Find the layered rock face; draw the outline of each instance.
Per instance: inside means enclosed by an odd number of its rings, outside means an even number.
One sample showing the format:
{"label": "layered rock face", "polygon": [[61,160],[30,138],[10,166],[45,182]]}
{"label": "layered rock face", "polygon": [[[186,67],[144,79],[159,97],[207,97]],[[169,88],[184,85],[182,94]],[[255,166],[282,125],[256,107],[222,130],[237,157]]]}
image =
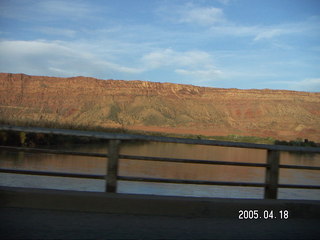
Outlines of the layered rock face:
{"label": "layered rock face", "polygon": [[247,90],[212,88],[168,83],[160,83],[139,81],[105,80],[83,77],[60,78],[19,74],[0,73],[0,121],[13,123],[18,122],[48,122],[83,126],[118,127],[135,130],[153,131],[170,133],[195,134],[211,136],[235,134],[239,135],[269,137],[286,140],[300,138],[307,138],[313,141],[320,142],[320,93],[274,90]]}

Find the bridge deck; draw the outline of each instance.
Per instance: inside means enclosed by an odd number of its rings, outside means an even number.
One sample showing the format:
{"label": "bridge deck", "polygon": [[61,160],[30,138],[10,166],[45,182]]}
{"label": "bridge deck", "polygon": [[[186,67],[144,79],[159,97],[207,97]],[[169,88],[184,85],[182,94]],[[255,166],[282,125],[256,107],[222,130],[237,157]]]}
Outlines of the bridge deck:
{"label": "bridge deck", "polygon": [[225,218],[206,218],[194,217],[192,218],[182,217],[147,215],[114,214],[70,211],[52,210],[44,210],[25,208],[2,208],[0,216],[1,223],[0,228],[0,233],[3,239],[318,239],[320,232],[318,219],[291,219],[278,221],[270,220],[254,220],[241,221],[237,219]]}
{"label": "bridge deck", "polygon": [[[280,200],[221,199],[176,197],[85,192],[77,192],[52,190],[0,187],[0,232],[4,239],[96,239],[100,238],[119,239],[233,239],[317,239],[320,234],[319,222],[320,216],[320,201]],[[261,213],[265,210],[271,211],[288,210],[289,214],[288,219],[274,219],[239,220],[239,210],[253,210],[257,209]]]}

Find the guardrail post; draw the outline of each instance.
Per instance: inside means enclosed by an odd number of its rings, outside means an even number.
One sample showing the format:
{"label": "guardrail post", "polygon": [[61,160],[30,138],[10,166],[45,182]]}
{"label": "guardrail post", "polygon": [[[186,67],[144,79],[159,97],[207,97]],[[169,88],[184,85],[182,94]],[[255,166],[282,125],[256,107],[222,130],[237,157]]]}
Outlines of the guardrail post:
{"label": "guardrail post", "polygon": [[279,167],[280,151],[271,150],[267,150],[267,159],[266,176],[265,182],[266,186],[265,187],[264,198],[267,199],[277,199],[278,186],[279,172]]}
{"label": "guardrail post", "polygon": [[117,183],[118,167],[119,153],[119,149],[121,141],[119,140],[111,140],[109,141],[108,150],[108,164],[107,168],[106,185],[106,192],[116,193],[117,191]]}

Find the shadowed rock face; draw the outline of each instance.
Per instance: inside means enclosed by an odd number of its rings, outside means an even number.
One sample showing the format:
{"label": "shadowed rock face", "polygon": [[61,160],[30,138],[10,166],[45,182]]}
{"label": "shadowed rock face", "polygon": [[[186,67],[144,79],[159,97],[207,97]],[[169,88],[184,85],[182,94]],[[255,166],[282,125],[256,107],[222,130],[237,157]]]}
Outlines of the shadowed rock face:
{"label": "shadowed rock face", "polygon": [[320,93],[277,90],[247,90],[212,88],[178,84],[137,81],[109,80],[101,80],[85,77],[60,78],[19,74],[0,73],[0,120],[6,122],[48,122],[89,126],[114,127],[123,127],[127,129],[176,133],[211,135],[227,135],[232,134],[252,136],[271,137],[283,139],[307,138],[314,141],[320,141]]}

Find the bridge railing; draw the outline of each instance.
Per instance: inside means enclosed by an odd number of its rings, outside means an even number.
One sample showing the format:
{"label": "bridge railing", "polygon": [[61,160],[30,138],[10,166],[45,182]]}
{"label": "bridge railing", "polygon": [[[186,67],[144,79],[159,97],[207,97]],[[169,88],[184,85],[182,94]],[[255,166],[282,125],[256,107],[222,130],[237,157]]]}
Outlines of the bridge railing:
{"label": "bridge railing", "polygon": [[[210,140],[191,139],[138,135],[110,133],[87,131],[57,129],[26,127],[0,126],[0,130],[16,131],[37,133],[66,135],[71,136],[90,137],[109,140],[108,149],[108,154],[97,153],[79,152],[61,150],[45,149],[22,147],[0,146],[0,150],[9,151],[17,151],[37,153],[62,154],[78,156],[86,156],[104,158],[108,159],[106,175],[102,175],[43,171],[25,170],[20,170],[0,168],[0,172],[7,173],[49,176],[64,177],[99,179],[105,179],[106,183],[105,192],[117,193],[117,183],[119,180],[126,181],[135,181],[164,183],[187,184],[213,185],[226,186],[259,187],[264,187],[264,199],[277,199],[278,188],[316,189],[320,189],[320,186],[314,185],[282,184],[279,183],[279,168],[289,169],[312,170],[320,170],[320,167],[289,165],[280,163],[280,151],[310,153],[320,154],[320,148],[308,147],[298,147],[274,145],[248,143],[230,142]],[[134,177],[128,176],[119,176],[118,171],[119,159],[127,159],[134,160],[171,162],[180,163],[206,164],[209,165],[225,165],[243,167],[256,167],[265,168],[265,179],[264,183],[247,182],[233,182],[217,181],[195,180],[190,180],[159,178]],[[230,147],[260,149],[267,150],[267,159],[266,163],[257,163],[202,160],[176,158],[124,155],[120,153],[120,146],[122,142],[127,140],[134,141],[147,141],[192,144]]]}

